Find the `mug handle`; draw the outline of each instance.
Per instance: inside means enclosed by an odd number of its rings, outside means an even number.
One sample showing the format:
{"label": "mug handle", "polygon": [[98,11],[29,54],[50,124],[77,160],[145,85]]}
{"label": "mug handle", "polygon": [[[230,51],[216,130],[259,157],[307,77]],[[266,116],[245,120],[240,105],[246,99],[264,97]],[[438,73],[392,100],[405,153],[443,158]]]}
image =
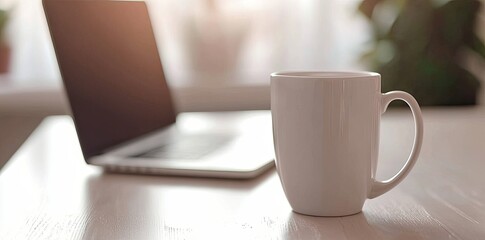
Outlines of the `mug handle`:
{"label": "mug handle", "polygon": [[423,140],[423,122],[421,110],[417,102],[413,96],[408,93],[401,91],[392,91],[381,95],[381,115],[386,111],[388,106],[392,101],[397,100],[401,100],[407,103],[411,110],[413,114],[415,125],[415,131],[414,144],[410,155],[408,159],[404,165],[398,173],[391,178],[384,181],[380,181],[373,179],[371,190],[369,194],[369,198],[374,198],[379,196],[388,191],[400,183],[408,174],[413,167],[416,162],[420,152]]}

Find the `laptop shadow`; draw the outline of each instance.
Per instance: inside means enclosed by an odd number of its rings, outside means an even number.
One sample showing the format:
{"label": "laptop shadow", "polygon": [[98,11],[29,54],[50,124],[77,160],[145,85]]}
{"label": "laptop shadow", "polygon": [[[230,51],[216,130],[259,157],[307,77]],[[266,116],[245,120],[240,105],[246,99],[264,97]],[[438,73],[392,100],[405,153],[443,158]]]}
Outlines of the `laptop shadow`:
{"label": "laptop shadow", "polygon": [[146,186],[155,187],[178,187],[182,186],[194,188],[208,188],[219,189],[242,190],[249,190],[259,185],[271,177],[275,177],[275,167],[271,167],[260,175],[253,178],[243,179],[221,178],[196,177],[178,176],[145,175],[125,173],[116,173],[108,171],[102,171],[99,175],[91,176],[88,181],[88,186],[97,187],[100,185],[110,185],[116,183],[117,186],[123,186],[128,188],[133,187],[142,187]]}

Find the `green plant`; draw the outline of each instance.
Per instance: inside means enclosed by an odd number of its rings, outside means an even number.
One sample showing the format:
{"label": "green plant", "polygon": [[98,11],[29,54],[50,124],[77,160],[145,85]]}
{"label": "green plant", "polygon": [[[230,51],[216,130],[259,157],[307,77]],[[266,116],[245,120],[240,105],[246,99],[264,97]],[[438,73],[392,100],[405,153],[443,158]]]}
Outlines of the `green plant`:
{"label": "green plant", "polygon": [[485,45],[475,32],[478,15],[481,4],[479,0],[452,0],[448,1],[428,0],[363,0],[358,8],[369,20],[373,29],[373,49],[363,56],[364,60],[369,63],[374,70],[380,72],[382,76],[382,90],[387,91],[397,89],[407,91],[414,95],[422,105],[462,105],[475,104],[480,84],[479,79],[466,69],[463,62],[463,54],[474,54],[480,57],[482,65],[485,58]]}
{"label": "green plant", "polygon": [[0,40],[1,42],[4,38],[4,32],[7,22],[9,18],[9,11],[1,9],[0,10]]}

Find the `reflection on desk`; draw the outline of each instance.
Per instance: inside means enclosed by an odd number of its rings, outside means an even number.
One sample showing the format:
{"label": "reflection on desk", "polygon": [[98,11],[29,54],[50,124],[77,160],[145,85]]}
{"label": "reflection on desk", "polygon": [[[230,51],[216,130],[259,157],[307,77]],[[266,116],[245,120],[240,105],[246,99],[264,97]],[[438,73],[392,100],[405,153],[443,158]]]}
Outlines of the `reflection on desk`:
{"label": "reflection on desk", "polygon": [[[453,108],[449,109],[424,109],[425,139],[420,159],[410,175],[397,187],[381,197],[367,201],[362,213],[346,217],[322,218],[301,215],[292,212],[274,170],[250,181],[108,174],[96,167],[86,165],[81,154],[71,119],[67,117],[53,117],[46,119],[0,173],[0,235],[1,239],[166,239],[347,239],[485,239],[485,174],[485,108]],[[383,180],[400,168],[409,152],[414,134],[411,115],[407,109],[388,111],[383,117],[381,132],[381,148],[378,178]]]}

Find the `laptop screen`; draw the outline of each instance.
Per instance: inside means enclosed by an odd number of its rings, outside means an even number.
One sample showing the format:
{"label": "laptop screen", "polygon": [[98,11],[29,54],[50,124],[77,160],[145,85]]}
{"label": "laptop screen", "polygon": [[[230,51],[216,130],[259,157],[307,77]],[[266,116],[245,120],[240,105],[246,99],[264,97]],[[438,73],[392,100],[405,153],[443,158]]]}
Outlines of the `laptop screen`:
{"label": "laptop screen", "polygon": [[174,123],[175,115],[169,90],[164,75],[147,8],[145,2],[109,1],[44,0],[43,4],[59,66],[71,108],[78,136],[85,159],[99,154],[111,147]]}

